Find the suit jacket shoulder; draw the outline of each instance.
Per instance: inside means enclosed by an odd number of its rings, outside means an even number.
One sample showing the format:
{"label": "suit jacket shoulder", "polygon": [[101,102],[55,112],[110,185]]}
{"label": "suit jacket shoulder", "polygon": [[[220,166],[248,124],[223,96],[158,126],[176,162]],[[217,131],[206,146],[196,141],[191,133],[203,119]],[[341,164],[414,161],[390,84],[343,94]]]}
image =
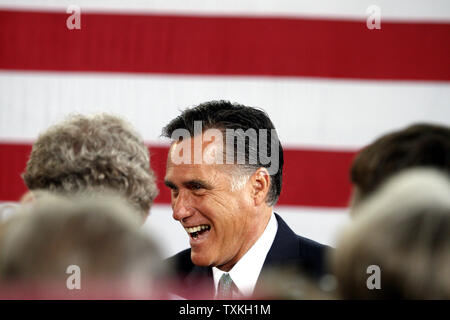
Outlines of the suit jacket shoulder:
{"label": "suit jacket shoulder", "polygon": [[275,214],[278,224],[278,229],[273,243],[267,255],[263,268],[264,269],[287,266],[293,266],[298,268],[314,277],[321,277],[326,271],[326,254],[328,250],[332,250],[329,247],[314,241],[298,235],[292,230],[278,214]]}
{"label": "suit jacket shoulder", "polygon": [[208,267],[201,267],[193,264],[191,258],[191,249],[186,249],[171,257],[166,260],[167,264],[173,271],[175,273],[172,278],[173,283],[172,292],[182,297],[187,297],[190,299],[211,299],[214,295],[214,283],[212,271],[212,268]]}
{"label": "suit jacket shoulder", "polygon": [[192,263],[190,256],[190,249],[186,249],[169,258],[166,261],[175,272],[179,274],[188,273],[196,266]]}

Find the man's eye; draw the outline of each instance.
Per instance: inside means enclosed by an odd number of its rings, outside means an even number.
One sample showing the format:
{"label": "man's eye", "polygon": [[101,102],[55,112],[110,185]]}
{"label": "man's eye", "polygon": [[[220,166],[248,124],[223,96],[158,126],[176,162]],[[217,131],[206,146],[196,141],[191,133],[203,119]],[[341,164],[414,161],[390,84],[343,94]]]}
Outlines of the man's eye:
{"label": "man's eye", "polygon": [[205,190],[206,190],[204,186],[199,184],[194,184],[190,186],[189,189],[196,194],[200,194]]}

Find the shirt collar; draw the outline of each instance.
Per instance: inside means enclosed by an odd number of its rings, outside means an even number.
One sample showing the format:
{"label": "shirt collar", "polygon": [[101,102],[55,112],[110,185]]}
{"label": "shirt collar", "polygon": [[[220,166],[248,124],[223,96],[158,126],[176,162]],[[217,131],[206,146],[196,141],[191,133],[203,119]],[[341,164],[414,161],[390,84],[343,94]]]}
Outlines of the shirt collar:
{"label": "shirt collar", "polygon": [[[278,224],[274,213],[272,212],[268,223],[263,233],[255,243],[233,267],[228,273],[241,294],[248,296],[252,295],[267,255],[271,247],[277,232]],[[221,277],[225,272],[215,267],[212,268],[215,288],[215,292],[217,292],[218,284]]]}

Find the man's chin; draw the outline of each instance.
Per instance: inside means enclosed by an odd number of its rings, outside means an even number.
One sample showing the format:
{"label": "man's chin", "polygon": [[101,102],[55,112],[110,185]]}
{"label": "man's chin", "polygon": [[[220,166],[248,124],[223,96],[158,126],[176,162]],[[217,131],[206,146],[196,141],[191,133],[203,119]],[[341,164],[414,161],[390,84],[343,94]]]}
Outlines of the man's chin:
{"label": "man's chin", "polygon": [[206,254],[202,254],[201,252],[196,252],[193,250],[191,250],[191,257],[192,263],[196,265],[197,266],[201,266],[208,267],[212,265],[211,261],[207,256]]}

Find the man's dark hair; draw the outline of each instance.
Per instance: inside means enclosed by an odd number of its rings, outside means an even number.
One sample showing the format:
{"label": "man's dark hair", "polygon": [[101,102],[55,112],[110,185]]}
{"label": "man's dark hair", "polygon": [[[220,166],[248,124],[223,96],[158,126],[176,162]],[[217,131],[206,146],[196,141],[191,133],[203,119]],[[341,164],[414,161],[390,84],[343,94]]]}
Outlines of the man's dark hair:
{"label": "man's dark hair", "polygon": [[439,168],[450,175],[450,127],[427,124],[416,124],[401,130],[384,135],[371,144],[366,147],[356,156],[351,169],[351,180],[354,185],[358,187],[359,195],[361,199],[369,195],[388,178],[401,170],[417,166]]}
{"label": "man's dark hair", "polygon": [[[270,176],[271,180],[270,189],[266,201],[268,204],[272,205],[276,203],[281,192],[282,183],[283,155],[283,150],[276,134],[272,135],[271,129],[275,130],[274,125],[266,113],[262,110],[227,101],[220,100],[207,102],[201,104],[196,107],[183,111],[181,115],[172,120],[163,130],[163,136],[171,138],[173,132],[178,129],[187,129],[192,138],[195,134],[194,127],[194,121],[201,121],[203,131],[209,129],[220,129],[224,134],[226,129],[241,130],[246,131],[249,129],[255,129],[259,141],[259,129],[267,129],[267,134],[266,153],[267,157],[271,157],[271,144],[278,145],[278,170]],[[269,168],[271,164],[263,164],[257,156],[257,164],[251,164],[248,139],[246,137],[245,150],[245,162],[242,166],[256,170],[261,167]],[[237,150],[236,141],[234,141],[234,153]],[[258,149],[256,154],[260,155],[259,144],[256,144]]]}

